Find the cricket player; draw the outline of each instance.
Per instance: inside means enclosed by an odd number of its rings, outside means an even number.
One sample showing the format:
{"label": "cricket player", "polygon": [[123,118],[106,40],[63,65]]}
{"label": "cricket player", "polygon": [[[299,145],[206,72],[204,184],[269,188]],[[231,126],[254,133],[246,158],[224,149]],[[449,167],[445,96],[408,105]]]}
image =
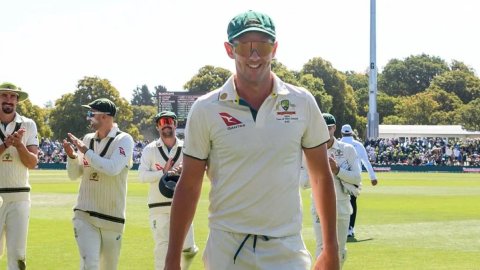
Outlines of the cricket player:
{"label": "cricket player", "polygon": [[[334,116],[327,113],[322,113],[328,127],[330,138],[327,143],[330,167],[333,174],[336,194],[337,212],[337,227],[339,251],[340,262],[342,267],[347,257],[347,251],[346,246],[349,222],[350,217],[352,210],[350,203],[350,195],[354,194],[358,195],[359,191],[357,187],[361,181],[361,173],[356,152],[353,146],[339,141],[335,139],[334,134],[336,127],[336,121]],[[321,231],[322,223],[318,216],[314,204],[312,204],[311,212],[316,240],[316,252],[317,256],[321,253],[323,246],[323,239]],[[308,181],[304,178],[300,178],[300,184],[305,188],[309,188]]]}
{"label": "cricket player", "polygon": [[[351,145],[355,148],[358,157],[360,161],[358,162],[361,172],[361,163],[367,169],[371,182],[372,186],[377,185],[378,181],[376,175],[372,166],[369,160],[368,155],[365,148],[363,144],[353,138],[353,130],[349,124],[342,125],[341,131],[342,137],[340,141]],[[350,202],[352,206],[353,210],[352,214],[350,217],[348,237],[355,237],[355,223],[357,212],[357,199],[358,195],[350,197]]]}
{"label": "cricket player", "polygon": [[74,208],[74,216],[73,221],[74,231],[80,255],[80,269],[91,270],[113,270],[117,268],[125,222],[127,183],[127,174],[132,165],[133,143],[132,137],[118,128],[114,121],[117,111],[116,105],[108,99],[102,98],[82,106],[88,109],[87,116],[95,132],[86,134],[82,141],[72,134],[68,132],[68,139],[77,149],[76,153],[67,139],[63,140],[63,145],[67,155],[67,169],[69,178],[73,180],[81,177],[79,192],[77,202]]}
{"label": "cricket player", "polygon": [[[148,199],[148,203],[151,228],[155,244],[154,253],[156,270],[163,270],[165,265],[165,259],[168,247],[171,203],[172,199],[167,197],[160,192],[159,187],[160,178],[166,174],[181,174],[183,156],[182,152],[183,142],[176,135],[177,121],[177,117],[175,113],[168,111],[162,111],[154,117],[156,128],[159,133],[160,138],[150,143],[143,149],[138,172],[140,181],[146,183],[150,184]],[[194,238],[193,225],[190,225],[183,247],[181,265],[182,269],[188,269],[198,251],[198,247],[195,244]]]}
{"label": "cricket player", "polygon": [[170,237],[165,270],[180,270],[180,260],[183,243],[194,215],[201,191],[205,166],[211,183],[209,213],[209,235],[203,256],[204,266],[206,270],[304,270],[311,269],[311,258],[301,237],[302,215],[298,181],[303,151],[307,159],[314,198],[323,227],[324,250],[316,259],[314,269],[339,269],[338,246],[336,232],[336,220],[335,197],[332,175],[329,167],[326,146],[329,136],[326,124],[312,94],[306,90],[284,82],[272,72],[271,65],[277,49],[275,25],[268,15],[250,10],[234,17],[227,27],[228,40],[223,44],[228,57],[235,61],[236,71],[223,86],[197,99],[189,112],[185,135],[183,169],[173,197],[170,227]]}
{"label": "cricket player", "polygon": [[16,112],[18,102],[22,102],[28,98],[28,94],[13,84],[9,83],[2,83],[0,86],[0,101],[1,105],[0,116],[1,123],[0,128],[0,196],[3,200],[3,204],[0,208],[0,235],[1,239],[0,244],[3,252],[4,240],[6,240],[7,256],[7,270],[21,270],[26,269],[26,250],[30,208],[31,204],[30,199],[29,169],[35,168],[38,161],[38,145],[37,128],[35,123],[32,119],[22,116]]}

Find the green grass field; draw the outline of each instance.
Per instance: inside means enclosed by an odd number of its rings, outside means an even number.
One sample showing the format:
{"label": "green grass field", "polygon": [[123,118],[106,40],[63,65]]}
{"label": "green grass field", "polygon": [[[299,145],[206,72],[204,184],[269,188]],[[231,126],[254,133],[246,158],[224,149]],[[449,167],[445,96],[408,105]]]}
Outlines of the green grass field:
{"label": "green grass field", "polygon": [[[369,269],[480,269],[480,174],[416,173],[378,173],[379,185],[373,188],[363,173],[364,189],[358,200],[359,210],[357,218],[356,235],[359,241],[348,243],[348,259],[343,269]],[[36,170],[31,172],[32,196],[32,204],[27,255],[27,269],[40,270],[54,270],[79,269],[79,258],[71,224],[72,208],[75,202],[79,182],[67,180],[66,171]],[[136,171],[131,171],[129,178],[126,228],[123,240],[119,269],[128,270],[144,270],[153,269],[153,242],[148,222],[148,210],[146,204],[148,185],[139,183]],[[204,185],[202,196],[194,219],[196,242],[202,252],[208,235],[207,214],[209,184],[207,180]],[[314,238],[309,211],[310,204],[309,191],[302,191],[304,202],[304,238],[311,253],[314,252]],[[203,269],[200,253],[196,258],[192,269]],[[0,269],[6,269],[6,255],[0,261]]]}

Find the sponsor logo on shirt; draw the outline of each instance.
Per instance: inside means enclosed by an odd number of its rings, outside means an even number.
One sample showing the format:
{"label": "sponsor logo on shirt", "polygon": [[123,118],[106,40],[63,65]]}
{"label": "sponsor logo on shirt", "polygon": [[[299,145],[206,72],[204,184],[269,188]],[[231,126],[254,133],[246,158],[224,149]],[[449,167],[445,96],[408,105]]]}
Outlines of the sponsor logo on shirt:
{"label": "sponsor logo on shirt", "polygon": [[242,122],[237,119],[229,114],[225,112],[222,112],[218,114],[220,115],[220,116],[226,125],[228,130],[237,128],[246,126]]}
{"label": "sponsor logo on shirt", "polygon": [[124,147],[119,147],[119,151],[121,155],[126,156],[125,152],[123,148]]}

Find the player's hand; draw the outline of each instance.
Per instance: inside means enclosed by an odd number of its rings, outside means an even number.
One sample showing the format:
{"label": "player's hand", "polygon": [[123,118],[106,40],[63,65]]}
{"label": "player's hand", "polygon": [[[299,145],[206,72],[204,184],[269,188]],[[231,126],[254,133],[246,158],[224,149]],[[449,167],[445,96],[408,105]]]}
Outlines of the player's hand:
{"label": "player's hand", "polygon": [[325,250],[322,250],[321,254],[317,257],[313,270],[339,270],[340,268],[339,258],[337,250],[336,250],[329,252]]}
{"label": "player's hand", "polygon": [[68,139],[64,139],[63,142],[63,147],[65,151],[65,152],[70,158],[74,158],[75,156],[74,150],[72,146],[67,140]]}
{"label": "player's hand", "polygon": [[182,171],[183,167],[181,163],[180,165],[179,165],[172,170],[175,174],[180,175]]}
{"label": "player's hand", "polygon": [[163,173],[165,174],[169,172],[169,170],[170,172],[173,164],[173,160],[170,158],[166,163],[163,169]]}
{"label": "player's hand", "polygon": [[23,145],[22,138],[26,131],[25,128],[22,128],[7,137],[11,138],[10,139],[10,145],[12,145],[17,148],[22,145]]}
{"label": "player's hand", "polygon": [[374,186],[378,184],[378,183],[377,179],[372,179],[371,182],[372,186]]}
{"label": "player's hand", "polygon": [[337,175],[339,171],[339,168],[337,163],[334,157],[333,156],[329,156],[329,162],[331,170],[333,174]]}
{"label": "player's hand", "polygon": [[67,136],[69,140],[73,143],[80,152],[85,153],[88,149],[85,145],[82,140],[79,139],[71,133],[67,133]]}

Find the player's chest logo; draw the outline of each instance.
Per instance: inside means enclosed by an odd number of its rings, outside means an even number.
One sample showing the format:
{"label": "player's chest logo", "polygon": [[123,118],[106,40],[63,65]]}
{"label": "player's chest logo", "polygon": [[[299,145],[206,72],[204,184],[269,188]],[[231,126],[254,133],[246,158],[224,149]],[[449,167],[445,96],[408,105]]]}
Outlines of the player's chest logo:
{"label": "player's chest logo", "polygon": [[92,172],[90,175],[89,181],[90,180],[95,181],[99,181],[99,173],[96,172]]}
{"label": "player's chest logo", "polygon": [[276,112],[276,120],[278,121],[282,121],[285,123],[289,123],[292,121],[296,121],[298,120],[298,116],[296,113],[296,105],[292,103],[291,103],[289,99],[284,99],[282,100],[276,104],[275,108]]}
{"label": "player's chest logo", "polygon": [[13,161],[13,157],[12,157],[11,153],[4,153],[6,154],[2,155],[2,162],[11,162]]}

